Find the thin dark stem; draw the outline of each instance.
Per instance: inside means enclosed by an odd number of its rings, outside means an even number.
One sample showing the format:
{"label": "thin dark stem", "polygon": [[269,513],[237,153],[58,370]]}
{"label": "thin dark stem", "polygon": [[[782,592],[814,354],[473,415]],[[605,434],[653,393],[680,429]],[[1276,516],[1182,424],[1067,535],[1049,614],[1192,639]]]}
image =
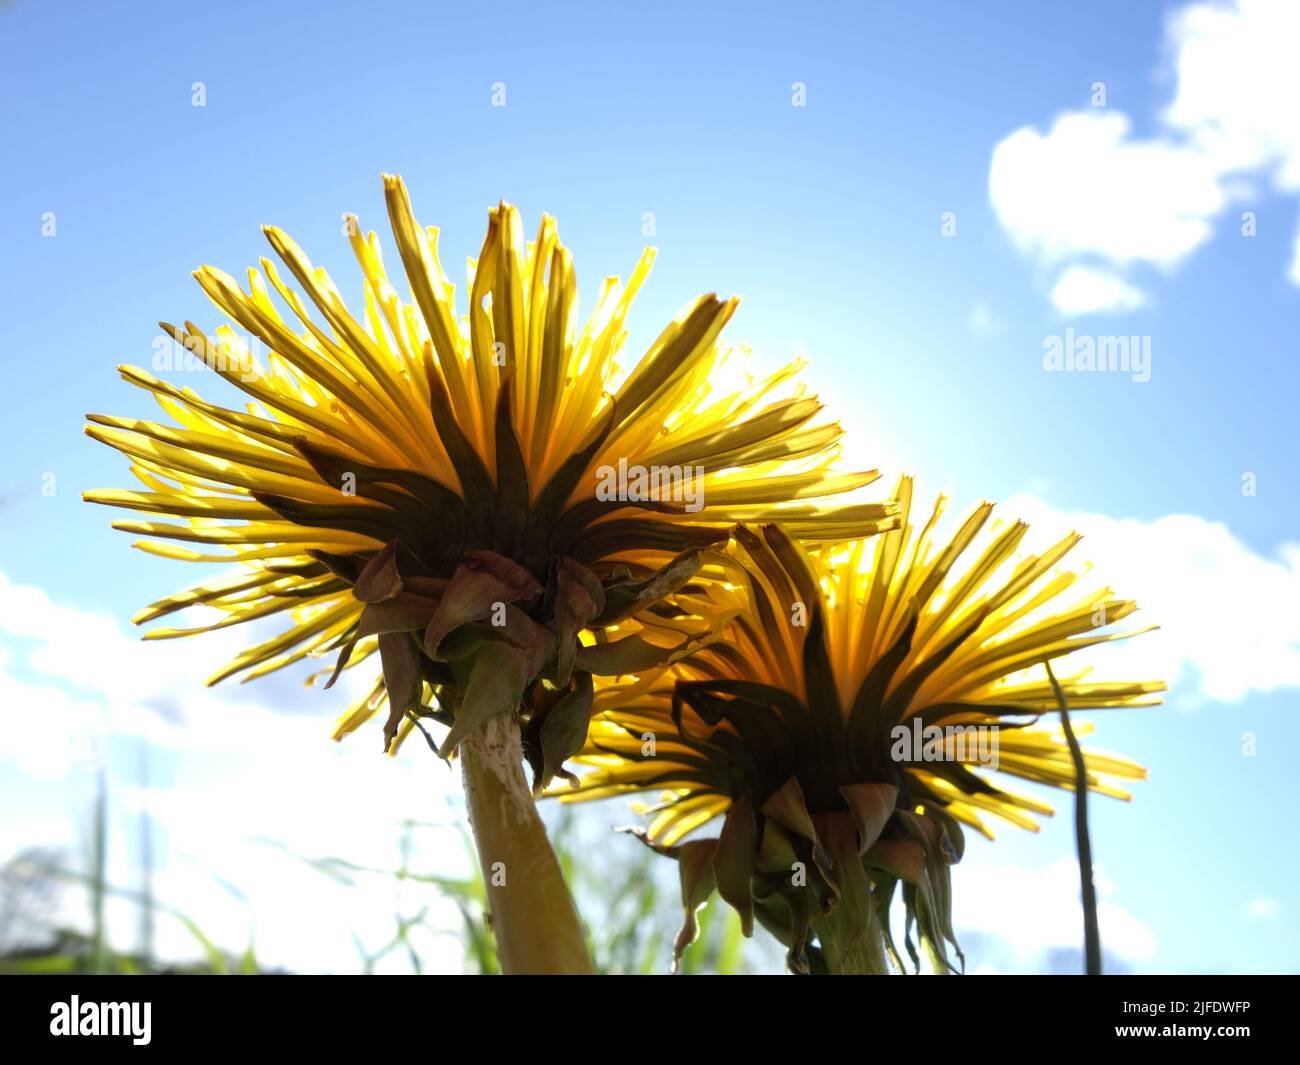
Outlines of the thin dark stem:
{"label": "thin dark stem", "polygon": [[[153,830],[150,806],[146,804],[140,816],[141,876],[140,954],[146,962],[152,962],[154,955],[155,908],[153,892],[154,859],[153,848]],[[150,795],[149,750],[147,742],[142,742],[140,748],[140,785],[146,797]]]}
{"label": "thin dark stem", "polygon": [[1051,668],[1050,662],[1044,662],[1048,676],[1058,702],[1062,726],[1073,762],[1076,782],[1076,806],[1075,817],[1076,839],[1083,901],[1086,975],[1098,976],[1102,974],[1101,951],[1095,887],[1093,878],[1092,857],[1088,825],[1087,803],[1088,787],[1086,763],[1080,746],[1070,723],[1066,697]]}
{"label": "thin dark stem", "polygon": [[107,972],[107,944],[105,922],[107,822],[107,778],[103,760],[104,756],[101,748],[97,778],[93,828],[91,890],[92,926],[91,973],[101,975]]}

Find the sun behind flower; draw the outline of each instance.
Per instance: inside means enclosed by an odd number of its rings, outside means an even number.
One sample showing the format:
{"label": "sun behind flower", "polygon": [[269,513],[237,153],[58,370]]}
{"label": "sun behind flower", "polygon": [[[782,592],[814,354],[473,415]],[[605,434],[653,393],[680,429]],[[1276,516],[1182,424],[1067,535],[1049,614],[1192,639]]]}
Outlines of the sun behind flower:
{"label": "sun behind flower", "polygon": [[[982,769],[993,768],[1037,783],[1071,788],[1076,780],[1068,749],[1055,732],[1033,724],[1058,706],[1042,663],[1133,633],[1101,631],[1137,608],[1104,588],[1080,591],[1078,573],[1058,567],[1080,537],[1072,534],[1040,554],[1018,553],[1027,528],[1022,522],[988,529],[992,504],[978,506],[946,545],[931,540],[945,502],[942,498],[919,531],[911,523],[912,479],[903,477],[896,492],[902,525],[873,539],[804,552],[781,527],[737,528],[729,553],[710,552],[701,581],[680,591],[674,601],[699,624],[724,615],[723,636],[645,682],[601,685],[577,791],[556,791],[568,802],[646,791],[660,794],[642,839],[680,862],[686,920],[676,953],[694,939],[694,912],[715,889],[739,911],[747,934],[755,917],[787,945],[792,969],[871,972],[903,967],[889,930],[890,900],[902,885],[910,955],[913,922],[934,967],[946,968],[952,937],[949,866],[963,854],[963,823],[991,837],[988,814],[1036,830],[1033,814],[1051,814],[1051,806],[993,783]],[[1091,681],[1080,671],[1062,683],[1072,709],[1151,706],[1163,683]],[[1146,771],[1124,758],[1088,752],[1089,789],[1128,799],[1115,780],[1144,778]],[[681,842],[689,833],[723,815],[719,838]]]}
{"label": "sun behind flower", "polygon": [[[246,289],[212,266],[195,272],[206,294],[232,321],[210,339],[192,322],[165,332],[252,400],[246,410],[228,409],[134,367],[120,368],[124,379],[152,393],[176,425],[90,414],[87,434],[127,454],[144,491],[88,491],[85,499],[182,520],[120,520],[113,527],[155,537],[136,546],[171,559],[239,563],[235,572],[154,604],[135,617],[141,623],[199,604],[225,615],[196,629],[153,629],[146,638],[174,638],[277,615],[290,620],[284,632],[245,651],[208,682],[244,672],[246,680],[337,649],[340,668],[380,651],[384,678],[339,723],[339,737],[389,703],[384,746],[391,751],[424,715],[452,727],[442,754],[489,717],[513,709],[542,674],[556,692],[573,696],[562,716],[570,727],[590,704],[590,672],[577,633],[633,613],[687,581],[698,568],[698,549],[725,538],[731,522],[781,519],[793,535],[817,542],[869,534],[892,523],[891,506],[861,503],[827,509],[821,500],[868,484],[876,473],[831,473],[841,428],[816,421],[821,405],[795,385],[798,363],[728,392],[718,384],[741,359],[718,340],[739,301],[706,294],[689,305],[627,371],[620,368],[627,312],[655,257],[647,249],[627,283],[606,279],[591,318],[580,326],[573,262],[546,215],[534,243],[525,243],[518,211],[504,203],[492,210],[481,254],[469,267],[469,312],[461,318],[437,256],[438,230],[417,225],[402,180],[385,175],[386,206],[412,299],[405,302],[384,269],[378,238],[347,219],[351,244],[364,275],[365,314],[354,318],[333,283],[280,229],[265,227],[271,246],[307,299],[264,257]],[[628,466],[689,472],[694,496],[599,491]],[[649,667],[685,650],[632,640],[605,668]],[[556,767],[582,740],[555,722],[548,735],[563,746],[533,760]],[[559,700],[548,698],[531,719],[534,741]]]}

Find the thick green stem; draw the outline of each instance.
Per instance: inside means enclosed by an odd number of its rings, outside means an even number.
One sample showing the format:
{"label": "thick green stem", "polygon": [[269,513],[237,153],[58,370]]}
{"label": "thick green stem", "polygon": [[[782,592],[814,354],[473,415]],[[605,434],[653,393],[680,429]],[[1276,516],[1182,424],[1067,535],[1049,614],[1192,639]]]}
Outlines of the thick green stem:
{"label": "thick green stem", "polygon": [[873,904],[871,884],[858,849],[858,833],[848,814],[815,818],[817,832],[833,862],[842,895],[831,913],[814,917],[813,923],[828,971],[832,975],[872,975],[888,973],[883,936]]}
{"label": "thick green stem", "polygon": [[593,972],[580,920],[524,775],[518,727],[509,715],[498,715],[463,740],[459,747],[467,804],[478,851],[502,971],[508,974],[585,974]]}

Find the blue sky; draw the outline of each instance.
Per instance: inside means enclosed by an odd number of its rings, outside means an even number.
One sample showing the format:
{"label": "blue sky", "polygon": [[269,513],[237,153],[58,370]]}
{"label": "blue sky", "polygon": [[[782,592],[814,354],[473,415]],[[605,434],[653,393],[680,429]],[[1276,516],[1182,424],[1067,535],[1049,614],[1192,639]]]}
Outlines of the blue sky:
{"label": "blue sky", "polygon": [[[6,851],[75,828],[88,787],[84,765],[34,756],[46,720],[85,707],[156,741],[154,778],[203,807],[237,780],[259,795],[273,760],[241,731],[284,717],[298,744],[323,743],[339,699],[282,682],[225,696],[227,752],[194,751],[152,719],[193,722],[200,707],[189,688],[221,661],[226,644],[136,648],[133,669],[159,677],[137,688],[90,671],[120,668],[117,637],[87,621],[84,661],[67,611],[117,622],[193,575],[129,549],[80,491],[127,484],[124,462],[80,433],[84,412],[148,415],[148,400],[116,378],[117,362],[149,365],[158,319],[218,323],[189,272],[204,262],[237,273],[267,251],[259,225],[279,224],[356,299],[360,285],[340,228],[345,210],[384,231],[381,171],[403,174],[422,222],[442,226],[445,264],[477,253],[489,204],[509,198],[534,228],[543,209],[557,217],[589,304],[603,274],[628,274],[645,242],[661,253],[629,323],[634,351],[698,291],[738,292],[745,300],[728,332],[768,367],[806,350],[813,383],[850,430],[854,458],[952,492],[958,509],[987,497],[1036,519],[1079,526],[1096,566],[1164,628],[1128,661],[1173,683],[1166,709],[1100,719],[1097,741],[1152,768],[1131,805],[1094,802],[1095,848],[1106,871],[1122,965],[1149,971],[1293,971],[1300,941],[1284,727],[1300,682],[1300,560],[1294,420],[1300,382],[1293,365],[1300,301],[1295,264],[1300,157],[1292,54],[1300,26],[1274,5],[1094,4],[495,4],[482,10],[416,4],[104,5],[16,1],[0,9],[0,245],[6,460],[0,473],[0,592],[41,619],[10,615],[0,629],[9,739],[0,748],[0,803],[29,810],[0,833]],[[1047,942],[1031,929],[1070,921],[1069,882],[1053,870],[1073,852],[1067,817],[1034,836],[1008,829],[994,846],[974,845],[956,879],[959,908],[988,968],[1042,967]],[[371,791],[338,831],[365,847],[363,816],[422,793],[419,775],[328,746],[308,783],[336,791],[362,771]],[[1044,372],[1044,342],[1070,327],[1078,334],[1150,337],[1151,376]],[[304,820],[285,798],[269,816],[291,834]],[[1042,905],[1005,906],[1007,884]],[[132,743],[109,746],[130,767]],[[222,397],[214,381],[181,382]],[[124,825],[137,797],[122,789]]]}

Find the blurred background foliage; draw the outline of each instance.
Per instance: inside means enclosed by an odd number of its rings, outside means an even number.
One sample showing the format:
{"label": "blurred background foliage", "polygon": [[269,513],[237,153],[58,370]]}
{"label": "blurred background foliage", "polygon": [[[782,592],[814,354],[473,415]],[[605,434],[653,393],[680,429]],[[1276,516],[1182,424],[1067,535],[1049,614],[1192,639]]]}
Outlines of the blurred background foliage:
{"label": "blurred background foliage", "polygon": [[[254,935],[243,949],[233,952],[218,945],[183,909],[153,895],[149,814],[143,813],[133,889],[107,880],[107,781],[101,772],[83,855],[31,848],[11,857],[0,869],[0,974],[177,974],[257,975],[292,971],[260,965]],[[394,902],[389,937],[368,943],[354,931],[358,974],[448,972],[447,937],[459,944],[461,973],[496,974],[499,970],[482,881],[477,875],[447,876],[420,867],[416,855],[430,850],[418,845],[427,834],[440,833],[441,847],[457,838],[465,859],[456,864],[477,870],[472,840],[464,823],[408,820],[392,826],[394,861],[388,867],[359,864],[342,855],[301,855],[273,838],[258,841],[343,887],[356,889],[368,877],[391,883]],[[566,806],[542,804],[553,841],[585,921],[596,970],[603,974],[648,974],[669,972],[673,942],[682,918],[676,866],[627,837],[616,837],[596,818],[587,823]],[[743,939],[737,914],[716,897],[699,913],[700,937],[684,954],[679,970],[685,974],[723,974],[784,971],[783,952],[773,941]],[[159,921],[177,921],[194,945],[192,959],[160,958],[154,950],[154,929]],[[126,900],[138,914],[138,930],[131,945],[111,942],[104,910],[109,900]],[[81,892],[89,927],[72,926],[68,894]],[[227,889],[240,898],[237,871],[221,871]]]}

